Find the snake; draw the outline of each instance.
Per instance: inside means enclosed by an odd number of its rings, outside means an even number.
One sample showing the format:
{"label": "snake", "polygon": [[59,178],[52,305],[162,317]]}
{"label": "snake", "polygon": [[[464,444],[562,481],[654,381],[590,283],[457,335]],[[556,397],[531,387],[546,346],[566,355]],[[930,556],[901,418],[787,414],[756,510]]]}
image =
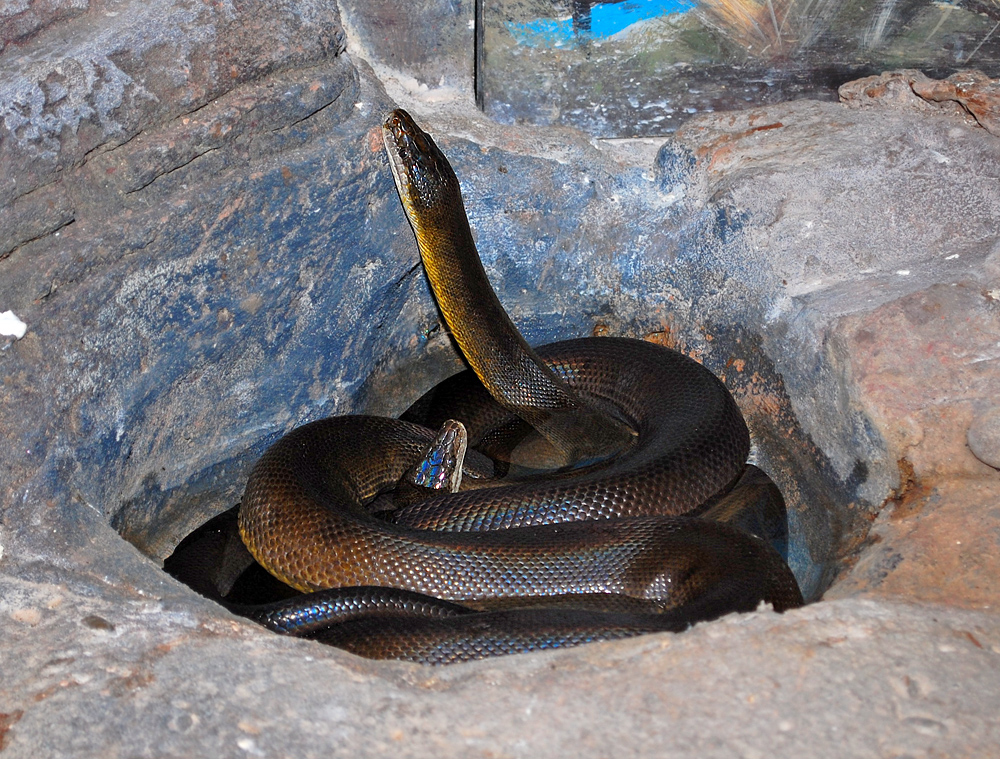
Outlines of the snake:
{"label": "snake", "polygon": [[[643,340],[617,337],[578,338],[532,348],[515,326],[492,287],[477,250],[456,173],[439,147],[405,110],[389,113],[381,129],[388,163],[438,308],[468,368],[425,395],[403,419],[348,414],[302,424],[273,443],[252,468],[238,512],[238,533],[252,557],[273,576],[304,595],[255,608],[251,616],[277,630],[307,635],[368,657],[405,659],[435,664],[689,627],[694,623],[768,604],[780,613],[804,603],[795,578],[779,551],[744,519],[746,502],[784,503],[767,474],[747,463],[751,438],[744,418],[724,383],[700,363],[678,351]],[[425,456],[446,418],[463,423],[473,461],[460,486],[438,490],[387,510],[375,506]]]}

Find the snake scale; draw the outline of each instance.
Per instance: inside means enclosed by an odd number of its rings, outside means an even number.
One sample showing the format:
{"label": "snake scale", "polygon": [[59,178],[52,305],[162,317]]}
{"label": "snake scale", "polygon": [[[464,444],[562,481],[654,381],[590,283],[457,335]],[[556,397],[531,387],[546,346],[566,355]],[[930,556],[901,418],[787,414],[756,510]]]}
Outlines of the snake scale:
{"label": "snake scale", "polygon": [[[746,464],[750,443],[743,417],[723,383],[696,361],[665,347],[638,340],[605,337],[571,340],[531,349],[514,326],[491,287],[476,250],[455,172],[439,148],[404,110],[389,114],[381,130],[389,163],[439,309],[471,369],[442,384],[418,404],[420,423],[369,416],[340,416],[312,422],[290,432],[267,450],[251,472],[239,512],[239,532],[250,553],[270,574],[306,595],[257,607],[233,607],[275,629],[307,635],[367,656],[441,663],[664,630],[682,630],[693,623],[769,603],[779,612],[802,604],[799,588],[783,558],[768,542],[745,531],[748,501],[783,508],[779,492],[763,472]],[[465,476],[461,490],[434,495],[375,514],[369,503],[391,489],[424,454],[437,426],[449,417],[466,423],[470,447],[497,460],[497,479]]]}

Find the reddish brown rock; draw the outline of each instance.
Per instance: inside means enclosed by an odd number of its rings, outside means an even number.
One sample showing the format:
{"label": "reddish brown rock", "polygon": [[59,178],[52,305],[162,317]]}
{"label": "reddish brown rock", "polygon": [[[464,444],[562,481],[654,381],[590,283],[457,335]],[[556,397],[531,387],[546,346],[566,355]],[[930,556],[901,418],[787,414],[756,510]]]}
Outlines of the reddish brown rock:
{"label": "reddish brown rock", "polygon": [[1000,386],[1000,304],[982,285],[972,280],[938,285],[892,302],[863,315],[848,317],[842,324],[859,398],[886,438],[897,460],[905,459],[911,463],[918,482],[955,477],[979,478],[993,476],[996,472],[976,458],[967,445],[967,432],[973,420],[993,406],[995,390]]}
{"label": "reddish brown rock", "polygon": [[838,91],[841,101],[851,107],[889,107],[942,112],[976,123],[995,135],[1000,135],[1000,82],[977,70],[963,70],[943,80],[935,80],[914,69],[888,72],[852,81],[841,86]]}
{"label": "reddish brown rock", "polygon": [[851,570],[828,595],[843,598],[860,592],[979,608],[1000,608],[1000,475],[970,451],[966,431],[992,407],[995,390],[1000,386],[1000,309],[990,292],[972,281],[938,285],[882,306],[868,314],[848,318],[842,323],[859,398],[885,435],[905,474],[901,490],[872,527],[869,546]]}
{"label": "reddish brown rock", "polygon": [[859,595],[920,601],[969,608],[1000,610],[1000,504],[997,484],[994,477],[930,479],[891,503],[872,527],[868,543],[857,562],[826,595],[828,599],[845,598]]}

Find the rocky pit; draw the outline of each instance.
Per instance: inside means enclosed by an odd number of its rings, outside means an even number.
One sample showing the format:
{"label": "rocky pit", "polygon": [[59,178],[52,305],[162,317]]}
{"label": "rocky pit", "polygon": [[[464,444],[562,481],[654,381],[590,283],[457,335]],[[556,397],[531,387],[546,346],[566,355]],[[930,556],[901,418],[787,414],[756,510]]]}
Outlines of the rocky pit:
{"label": "rocky pit", "polygon": [[[1000,744],[1000,411],[1000,150],[997,84],[971,75],[947,84],[907,72],[846,85],[838,102],[801,101],[691,119],[672,140],[594,140],[572,129],[497,125],[470,106],[471,9],[433,3],[391,26],[386,46],[379,3],[209,4],[106,2],[25,3],[0,11],[0,308],[27,326],[0,338],[0,752],[10,755],[459,756],[617,755],[878,757],[987,756]],[[735,615],[688,631],[438,669],[367,661],[309,642],[280,638],[229,614],[164,575],[159,565],[185,533],[239,499],[249,466],[268,444],[297,424],[338,412],[396,413],[460,364],[432,303],[376,131],[385,111],[406,106],[439,140],[463,182],[470,218],[500,297],[532,343],[588,334],[619,334],[659,341],[694,355],[726,380],[752,425],[759,463],[779,481],[789,503],[792,567],[812,604],[794,613]],[[434,28],[438,46],[416,44]]]}

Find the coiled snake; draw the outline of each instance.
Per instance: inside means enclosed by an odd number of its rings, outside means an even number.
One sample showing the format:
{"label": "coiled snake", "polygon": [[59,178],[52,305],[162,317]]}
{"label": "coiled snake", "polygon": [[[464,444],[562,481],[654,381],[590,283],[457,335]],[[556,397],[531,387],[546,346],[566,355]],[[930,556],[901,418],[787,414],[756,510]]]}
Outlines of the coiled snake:
{"label": "coiled snake", "polygon": [[465,422],[471,447],[500,460],[506,479],[464,478],[461,491],[432,496],[377,515],[368,502],[391,489],[423,455],[435,432],[411,421],[362,416],[333,417],[301,426],[270,447],[251,472],[239,514],[239,532],[254,558],[280,581],[309,594],[249,613],[273,627],[303,632],[368,656],[402,658],[436,663],[661,630],[680,630],[694,622],[771,603],[778,612],[803,603],[795,579],[777,550],[733,524],[748,524],[744,503],[761,499],[784,510],[775,487],[760,470],[746,466],[750,437],[739,409],[721,382],[698,362],[670,349],[638,340],[607,338],[569,340],[532,350],[513,325],[490,286],[473,241],[456,175],[433,140],[399,109],[387,117],[382,131],[389,163],[440,311],[471,370],[442,384],[418,406],[421,419],[435,428],[449,416]]}

